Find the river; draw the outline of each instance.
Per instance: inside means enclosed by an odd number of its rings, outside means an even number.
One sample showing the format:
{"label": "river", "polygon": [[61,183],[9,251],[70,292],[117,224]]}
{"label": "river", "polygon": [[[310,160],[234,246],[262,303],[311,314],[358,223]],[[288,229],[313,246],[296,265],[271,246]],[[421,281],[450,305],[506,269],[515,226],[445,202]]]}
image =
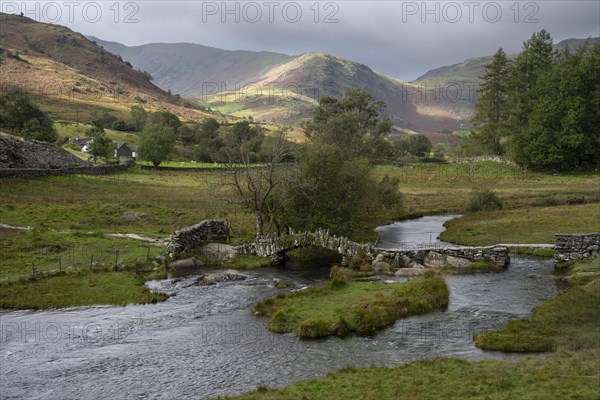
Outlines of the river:
{"label": "river", "polygon": [[[502,326],[507,320],[528,315],[533,307],[556,295],[557,289],[552,275],[554,262],[513,257],[510,267],[503,273],[446,277],[450,292],[449,309],[398,321],[395,325],[369,338],[354,336],[313,341],[301,340],[290,334],[274,334],[265,329],[265,319],[252,315],[251,308],[257,300],[283,292],[273,286],[277,279],[284,279],[297,289],[321,280],[327,270],[291,262],[286,268],[244,272],[246,280],[207,286],[190,285],[196,277],[148,282],[150,288],[177,294],[161,304],[66,309],[47,311],[5,311],[0,313],[0,396],[4,399],[145,399],[200,398],[245,392],[258,386],[281,387],[300,380],[322,376],[329,372],[346,366],[395,365],[418,359],[442,356],[476,360],[484,358],[516,359],[521,355],[481,351],[473,345],[472,334]],[[378,229],[380,246],[397,247],[411,244],[410,232],[425,232],[413,241],[420,244],[432,234],[435,241],[447,217],[441,216],[402,222]]]}

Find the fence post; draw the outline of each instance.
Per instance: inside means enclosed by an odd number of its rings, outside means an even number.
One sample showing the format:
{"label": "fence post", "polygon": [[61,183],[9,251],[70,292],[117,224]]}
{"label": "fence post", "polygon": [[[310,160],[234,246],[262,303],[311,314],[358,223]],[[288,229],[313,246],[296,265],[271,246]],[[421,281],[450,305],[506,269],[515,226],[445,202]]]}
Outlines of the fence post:
{"label": "fence post", "polygon": [[92,253],[90,261],[90,271],[91,271],[93,264],[93,262],[94,258]]}
{"label": "fence post", "polygon": [[62,256],[58,256],[59,271],[62,271],[62,264],[61,259],[62,261]]}
{"label": "fence post", "polygon": [[32,261],[32,276],[36,275],[35,274],[35,263],[36,262]]}
{"label": "fence post", "polygon": [[148,261],[150,257],[149,258],[150,254],[149,256],[150,250],[150,244],[148,244],[147,247],[146,261]]}
{"label": "fence post", "polygon": [[118,254],[119,250],[117,248],[115,251],[115,268],[119,267],[118,266]]}

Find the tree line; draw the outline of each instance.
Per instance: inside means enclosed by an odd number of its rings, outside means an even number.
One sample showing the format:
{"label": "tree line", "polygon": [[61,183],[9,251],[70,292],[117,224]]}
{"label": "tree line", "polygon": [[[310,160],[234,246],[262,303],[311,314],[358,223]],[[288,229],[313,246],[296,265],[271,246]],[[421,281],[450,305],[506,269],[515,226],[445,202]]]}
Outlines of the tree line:
{"label": "tree line", "polygon": [[523,43],[522,51],[510,59],[501,47],[485,68],[475,114],[472,120],[474,128],[468,144],[476,153],[504,155],[525,167],[540,170],[570,171],[597,167],[600,162],[600,45],[587,43],[574,50],[567,48],[559,52],[553,48],[551,35],[543,29]]}

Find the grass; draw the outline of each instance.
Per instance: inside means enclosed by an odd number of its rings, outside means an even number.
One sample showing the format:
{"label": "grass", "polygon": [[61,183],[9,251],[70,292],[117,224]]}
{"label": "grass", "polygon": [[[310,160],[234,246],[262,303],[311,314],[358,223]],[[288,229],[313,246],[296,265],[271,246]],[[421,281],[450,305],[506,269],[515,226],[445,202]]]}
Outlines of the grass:
{"label": "grass", "polygon": [[597,399],[599,394],[598,383],[598,370],[600,366],[600,351],[596,349],[588,353],[581,352],[573,354],[565,352],[554,354],[545,359],[533,358],[517,362],[489,360],[470,362],[458,359],[443,359],[423,360],[391,368],[380,367],[358,368],[348,367],[329,374],[324,378],[302,381],[282,389],[261,388],[251,393],[223,399],[250,400],[328,400],[333,398],[343,400],[415,399],[422,400],[478,400],[483,399],[495,400],[518,399],[522,400],[559,399]]}
{"label": "grass", "polygon": [[598,188],[600,184],[600,175],[596,172],[573,173],[556,175],[526,171],[496,162],[477,162],[460,164],[418,164],[401,167],[391,166],[377,166],[374,173],[381,178],[386,174],[400,179],[400,190],[403,195],[403,204],[407,214],[435,214],[464,212],[467,199],[474,189],[493,189],[502,202],[504,210],[537,207],[594,203],[600,203]]}
{"label": "grass", "polygon": [[372,282],[350,282],[334,279],[328,284],[260,301],[254,307],[255,312],[269,317],[268,329],[275,332],[292,332],[303,338],[314,338],[335,335],[341,336],[353,332],[363,335],[371,334],[392,324],[399,318],[428,312],[434,309],[443,308],[448,304],[448,290],[442,278],[430,275],[411,281],[390,285]]}
{"label": "grass", "polygon": [[500,243],[518,244],[523,243],[554,243],[554,234],[558,232],[563,233],[595,232],[600,230],[600,204],[595,203],[575,205],[546,207],[533,207],[529,208],[475,213],[451,220],[445,223],[446,230],[440,236],[441,240],[468,245],[490,245]]}
{"label": "grass", "polygon": [[[75,175],[34,179],[12,179],[3,181],[0,190],[2,201],[0,208],[0,222],[13,225],[40,226],[58,230],[66,230],[104,232],[132,232],[164,237],[176,230],[199,222],[204,219],[226,217],[232,221],[234,233],[239,237],[251,237],[254,224],[251,217],[235,206],[224,203],[215,196],[221,181],[220,171],[206,171],[202,173],[179,171],[146,171],[134,169],[124,173],[99,176]],[[141,218],[129,218],[123,215],[133,212],[139,213]]]}
{"label": "grass", "polygon": [[[517,361],[486,360],[473,362],[457,359],[438,358],[431,360],[422,360],[395,367],[345,368],[329,374],[323,378],[303,381],[281,389],[260,388],[254,392],[226,398],[240,400],[327,400],[333,397],[340,400],[371,399],[467,400],[484,399],[494,400],[517,399],[598,399],[600,395],[600,330],[600,318],[597,311],[600,304],[600,278],[586,284],[573,286],[560,295],[536,308],[529,319],[510,322],[507,327],[500,330],[482,333],[475,339],[479,347],[508,351],[555,351],[546,358],[528,358]],[[598,269],[598,259],[570,264],[570,271]]]}
{"label": "grass", "polygon": [[554,258],[554,248],[539,248],[523,246],[520,246],[511,248],[510,252],[513,254],[522,255],[526,255],[535,257],[546,258]]}
{"label": "grass", "polygon": [[[55,121],[54,126],[58,134],[60,140],[65,140],[68,138],[87,138],[90,136],[86,133],[92,126],[91,124],[81,123],[70,121],[59,120],[61,121]],[[105,129],[106,135],[114,142],[125,142],[131,145],[139,145],[140,138],[137,134],[130,132],[123,132],[110,129]]]}
{"label": "grass", "polygon": [[150,246],[139,241],[106,236],[101,233],[75,232],[59,232],[38,228],[27,231],[20,231],[0,228],[0,243],[1,247],[0,262],[0,279],[5,278],[13,279],[25,276],[31,275],[32,267],[37,271],[44,272],[55,270],[79,269],[83,268],[88,269],[91,263],[95,266],[114,266],[116,261],[119,265],[130,265],[147,262],[163,250],[158,247]]}
{"label": "grass", "polygon": [[132,303],[154,303],[165,300],[167,295],[150,292],[143,284],[147,277],[127,272],[95,272],[79,271],[74,273],[68,273],[15,282],[7,283],[0,283],[0,308],[19,309],[41,309],[77,306],[108,305],[124,305]]}
{"label": "grass", "polygon": [[565,263],[558,263],[555,267],[559,274],[564,275],[564,280],[571,284],[582,284],[587,283],[597,278],[600,273],[600,258],[594,258],[596,259],[591,259],[572,261]]}

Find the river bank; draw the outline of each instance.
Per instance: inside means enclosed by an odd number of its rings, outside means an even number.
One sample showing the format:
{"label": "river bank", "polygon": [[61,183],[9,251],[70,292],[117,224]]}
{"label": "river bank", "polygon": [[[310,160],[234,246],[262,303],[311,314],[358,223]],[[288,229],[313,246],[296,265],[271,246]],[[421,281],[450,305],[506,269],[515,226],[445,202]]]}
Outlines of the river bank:
{"label": "river bank", "polygon": [[[546,358],[529,358],[518,361],[506,361],[490,360],[470,362],[461,359],[443,358],[418,361],[395,367],[345,368],[329,374],[325,378],[300,382],[283,389],[270,389],[263,387],[246,395],[224,398],[240,400],[302,399],[327,400],[334,392],[336,398],[352,400],[363,398],[394,399],[412,398],[427,399],[504,399],[508,398],[529,399],[567,398],[596,399],[600,394],[598,382],[600,378],[600,344],[598,305],[600,301],[600,279],[596,276],[586,283],[575,283],[563,293],[534,309],[531,318],[510,321],[504,328],[484,332],[476,336],[476,344],[480,347],[508,352],[526,352],[555,351]],[[599,270],[600,258],[591,261],[574,263],[569,267],[575,270]]]}
{"label": "river bank", "polygon": [[[484,351],[475,347],[472,338],[473,334],[503,326],[510,319],[527,316],[533,307],[556,294],[551,261],[528,260],[516,257],[506,271],[500,274],[483,274],[446,277],[450,295],[447,309],[404,319],[370,337],[351,336],[313,341],[302,340],[292,335],[272,333],[265,329],[265,321],[249,312],[259,300],[324,282],[329,272],[329,265],[321,266],[294,261],[281,268],[272,267],[242,272],[214,270],[243,275],[246,279],[199,286],[197,276],[151,281],[146,284],[153,291],[176,294],[165,302],[149,305],[131,305],[124,307],[98,307],[63,310],[1,312],[0,317],[3,331],[0,355],[1,391],[6,399],[42,397],[48,399],[106,397],[202,398],[243,393],[261,386],[282,387],[302,380],[321,377],[330,372],[351,365],[357,368],[373,365],[393,366],[424,358],[457,357],[474,361],[486,358],[519,359],[520,355]],[[279,281],[287,282],[285,290],[276,288]],[[83,386],[72,382],[87,382]]]}

